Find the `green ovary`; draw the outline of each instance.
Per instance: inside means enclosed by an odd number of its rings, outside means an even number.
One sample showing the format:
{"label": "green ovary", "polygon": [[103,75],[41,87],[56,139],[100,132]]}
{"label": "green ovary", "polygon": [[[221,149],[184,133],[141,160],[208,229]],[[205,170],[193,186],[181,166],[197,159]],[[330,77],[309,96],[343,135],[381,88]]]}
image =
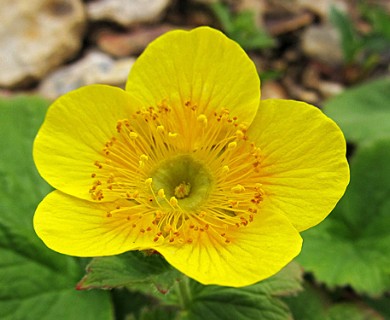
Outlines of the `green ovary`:
{"label": "green ovary", "polygon": [[[153,188],[156,193],[163,188],[167,200],[174,196],[177,199],[180,207],[186,210],[190,210],[199,209],[200,205],[204,204],[213,188],[214,184],[212,176],[208,168],[201,162],[196,160],[190,155],[181,155],[162,161],[152,173],[151,176],[153,180]],[[163,205],[167,203],[164,201],[159,201]]]}

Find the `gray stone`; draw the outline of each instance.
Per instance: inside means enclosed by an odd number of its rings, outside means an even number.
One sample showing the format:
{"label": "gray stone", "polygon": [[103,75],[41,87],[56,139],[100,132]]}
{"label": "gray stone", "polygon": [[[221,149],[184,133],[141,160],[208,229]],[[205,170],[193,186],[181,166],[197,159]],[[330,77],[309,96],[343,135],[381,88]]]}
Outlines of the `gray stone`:
{"label": "gray stone", "polygon": [[42,82],[39,88],[39,93],[50,99],[54,99],[65,93],[78,88],[82,86],[96,83],[114,85],[123,87],[126,82],[129,72],[135,60],[133,57],[116,60],[105,54],[97,51],[89,51],[85,57],[73,64],[61,68],[51,74],[46,78]]}
{"label": "gray stone", "polygon": [[345,87],[340,83],[333,82],[327,81],[320,81],[319,83],[318,90],[320,91],[324,98],[330,98],[337,95],[341,93],[345,90]]}
{"label": "gray stone", "polygon": [[287,93],[283,87],[276,81],[264,81],[266,82],[262,83],[261,90],[261,98],[262,100],[269,99],[287,99],[288,97]]}
{"label": "gray stone", "polygon": [[297,0],[297,6],[302,8],[307,9],[313,12],[325,20],[329,20],[330,11],[332,7],[334,7],[341,11],[346,12],[348,8],[347,4],[345,0],[323,0],[319,1],[307,0]]}
{"label": "gray stone", "polygon": [[341,47],[341,43],[338,32],[332,25],[328,24],[324,24],[317,26],[311,26],[306,29],[302,37],[302,48],[305,54],[311,57],[319,60],[328,64],[341,64],[343,60],[343,55]]}
{"label": "gray stone", "polygon": [[98,33],[96,37],[96,45],[104,52],[116,57],[124,57],[139,54],[145,49],[148,44],[158,37],[167,32],[176,29],[178,29],[173,26],[161,24],[155,26],[151,26],[146,28],[137,28],[136,30],[125,33],[119,33],[109,30],[104,30]]}
{"label": "gray stone", "polygon": [[1,23],[0,30],[0,86],[10,88],[26,85],[41,78],[56,67],[76,54],[81,47],[85,21],[84,6],[80,0],[36,0],[32,1],[20,0],[0,0],[0,19]]}
{"label": "gray stone", "polygon": [[159,19],[170,3],[170,0],[100,0],[98,1],[88,3],[87,8],[88,15],[91,20],[106,20],[115,22],[126,27],[143,22],[153,22]]}

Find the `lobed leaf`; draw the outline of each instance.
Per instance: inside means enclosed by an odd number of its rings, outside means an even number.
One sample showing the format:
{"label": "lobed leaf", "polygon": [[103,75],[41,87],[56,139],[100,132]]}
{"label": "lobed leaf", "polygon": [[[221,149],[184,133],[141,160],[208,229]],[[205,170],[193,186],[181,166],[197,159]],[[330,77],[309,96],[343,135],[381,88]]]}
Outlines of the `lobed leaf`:
{"label": "lobed leaf", "polygon": [[348,90],[327,102],[324,107],[324,112],[338,123],[344,133],[347,140],[356,143],[360,143],[374,140],[380,138],[390,137],[390,77],[386,77]]}
{"label": "lobed leaf", "polygon": [[107,257],[101,257],[93,259],[87,268],[87,273],[78,285],[79,289],[103,288],[107,289],[117,287],[131,287],[137,285],[144,285],[153,284],[161,292],[167,292],[174,283],[176,279],[180,277],[180,273],[170,266],[161,255],[155,253],[148,255],[142,252],[136,251],[131,251],[120,255]]}
{"label": "lobed leaf", "polygon": [[291,318],[290,310],[287,306],[280,298],[280,296],[289,295],[298,292],[301,288],[301,280],[302,273],[300,269],[296,264],[292,263],[274,276],[268,279],[251,286],[239,288],[224,287],[216,286],[203,286],[194,281],[190,281],[189,286],[189,293],[191,300],[183,314],[181,319],[195,320],[206,319],[210,320],[237,319],[243,320],[260,319],[264,320],[287,319]]}
{"label": "lobed leaf", "polygon": [[45,247],[35,234],[32,225],[32,217],[38,202],[50,191],[50,187],[40,178],[34,166],[31,153],[33,139],[43,119],[49,102],[36,97],[18,97],[10,99],[0,99],[0,148],[1,152],[0,163],[0,283],[0,318],[4,320],[44,319],[89,319],[105,320],[113,318],[113,313],[108,294],[103,292],[77,292],[74,287],[83,270],[80,260],[55,253]]}
{"label": "lobed leaf", "polygon": [[343,286],[352,286],[357,292],[373,296],[378,296],[390,290],[390,235],[388,231],[390,227],[390,138],[368,144],[359,148],[351,162],[351,182],[345,195],[330,216],[317,227],[303,233],[304,243],[302,252],[298,259],[307,271],[313,272],[316,278],[330,287]]}

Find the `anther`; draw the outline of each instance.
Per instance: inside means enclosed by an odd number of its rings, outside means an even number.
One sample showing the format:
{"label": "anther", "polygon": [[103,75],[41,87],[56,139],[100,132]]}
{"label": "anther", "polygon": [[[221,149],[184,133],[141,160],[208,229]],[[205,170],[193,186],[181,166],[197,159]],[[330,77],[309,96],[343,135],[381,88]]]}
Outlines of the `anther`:
{"label": "anther", "polygon": [[140,156],[140,160],[143,161],[148,161],[149,159],[149,157],[147,155],[143,154]]}
{"label": "anther", "polygon": [[204,218],[206,216],[206,212],[205,211],[201,211],[198,216],[201,218]]}
{"label": "anther", "polygon": [[240,193],[245,191],[245,187],[239,184],[237,184],[237,185],[231,188],[231,192],[232,191],[235,193]]}
{"label": "anther", "polygon": [[129,135],[132,140],[134,140],[138,138],[138,134],[135,132],[130,132],[130,134]]}
{"label": "anther", "polygon": [[247,132],[248,128],[245,124],[240,124],[238,127],[238,129],[244,132]]}
{"label": "anther", "polygon": [[164,133],[165,129],[163,125],[161,125],[157,126],[157,130],[156,128],[157,132],[162,133]]}
{"label": "anther", "polygon": [[231,150],[232,150],[237,147],[237,144],[234,140],[232,143],[231,141],[228,145],[228,149]]}
{"label": "anther", "polygon": [[145,180],[145,184],[149,187],[151,187],[153,180],[152,178],[148,178]]}
{"label": "anther", "polygon": [[202,114],[197,117],[197,121],[201,123],[202,125],[206,126],[208,121],[207,117],[203,114]]}
{"label": "anther", "polygon": [[242,140],[245,136],[243,132],[244,131],[238,130],[236,132],[237,139]]}
{"label": "anther", "polygon": [[172,205],[170,206],[177,207],[178,203],[178,201],[176,197],[172,196],[169,201],[169,203]]}
{"label": "anther", "polygon": [[168,136],[172,138],[176,138],[178,135],[179,134],[175,133],[170,132],[169,131]]}
{"label": "anther", "polygon": [[95,161],[94,164],[96,166],[100,169],[102,169],[102,166],[100,162],[99,161]]}
{"label": "anther", "polygon": [[117,124],[116,129],[118,133],[120,133],[122,128],[122,121],[118,121]]}
{"label": "anther", "polygon": [[155,215],[155,219],[158,220],[160,220],[161,219],[163,214],[162,213],[161,211],[156,211]]}
{"label": "anther", "polygon": [[165,198],[165,193],[164,189],[159,189],[157,194],[159,194],[157,195],[161,198]]}
{"label": "anther", "polygon": [[223,174],[227,174],[230,170],[229,166],[226,165],[222,167],[222,172]]}

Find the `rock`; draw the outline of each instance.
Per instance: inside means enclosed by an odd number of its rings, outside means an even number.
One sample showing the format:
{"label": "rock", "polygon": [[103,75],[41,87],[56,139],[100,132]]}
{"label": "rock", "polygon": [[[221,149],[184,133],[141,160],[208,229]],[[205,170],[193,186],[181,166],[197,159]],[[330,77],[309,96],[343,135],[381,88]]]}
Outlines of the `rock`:
{"label": "rock", "polygon": [[130,70],[135,60],[133,57],[116,60],[103,53],[96,51],[90,51],[85,57],[71,65],[61,68],[49,75],[41,84],[39,88],[39,93],[50,99],[54,99],[65,93],[85,85],[97,83],[119,86],[123,87],[127,79]]}
{"label": "rock", "polygon": [[328,24],[321,25],[313,25],[306,29],[302,36],[302,49],[304,53],[310,57],[317,59],[325,63],[330,64],[341,64],[343,61],[343,53],[341,47],[341,43],[338,32],[332,25]]}
{"label": "rock", "polygon": [[341,84],[336,82],[324,81],[320,81],[318,88],[318,89],[325,99],[326,98],[330,98],[341,93],[345,90],[345,87]]}
{"label": "rock", "polygon": [[278,36],[287,33],[295,31],[304,27],[311,24],[314,19],[314,15],[308,12],[301,12],[303,13],[298,13],[292,17],[280,19],[270,19],[267,23],[267,29],[268,33],[274,36]]}
{"label": "rock", "polygon": [[2,1],[0,16],[1,25],[0,34],[0,86],[10,88],[24,86],[42,78],[46,74],[76,54],[81,47],[85,20],[84,6],[80,0],[37,0],[31,1],[19,0]]}
{"label": "rock", "polygon": [[128,27],[135,24],[143,22],[153,22],[158,20],[170,4],[171,0],[99,0],[87,4],[87,12],[90,20],[106,20],[115,22],[123,26]]}
{"label": "rock", "polygon": [[288,97],[286,92],[284,88],[276,81],[267,81],[263,83],[262,82],[261,91],[261,98],[262,100],[267,99],[287,99]]}
{"label": "rock", "polygon": [[288,96],[293,99],[295,99],[309,103],[315,105],[319,105],[320,99],[319,95],[313,90],[308,89],[304,88],[301,84],[298,83],[293,79],[289,77],[286,77],[282,79],[283,86],[288,89]]}
{"label": "rock", "polygon": [[162,25],[159,25],[151,27],[138,29],[132,32],[124,33],[117,33],[113,31],[108,30],[104,30],[98,33],[96,37],[96,41],[99,48],[103,51],[113,56],[118,57],[123,57],[138,54],[144,50],[148,44],[156,38],[164,33],[174,29],[174,26]]}
{"label": "rock", "polygon": [[345,0],[323,0],[319,1],[307,0],[297,0],[297,6],[302,8],[307,9],[313,12],[319,16],[324,20],[329,20],[330,11],[332,7],[334,7],[341,11],[346,12],[348,8],[347,4]]}

